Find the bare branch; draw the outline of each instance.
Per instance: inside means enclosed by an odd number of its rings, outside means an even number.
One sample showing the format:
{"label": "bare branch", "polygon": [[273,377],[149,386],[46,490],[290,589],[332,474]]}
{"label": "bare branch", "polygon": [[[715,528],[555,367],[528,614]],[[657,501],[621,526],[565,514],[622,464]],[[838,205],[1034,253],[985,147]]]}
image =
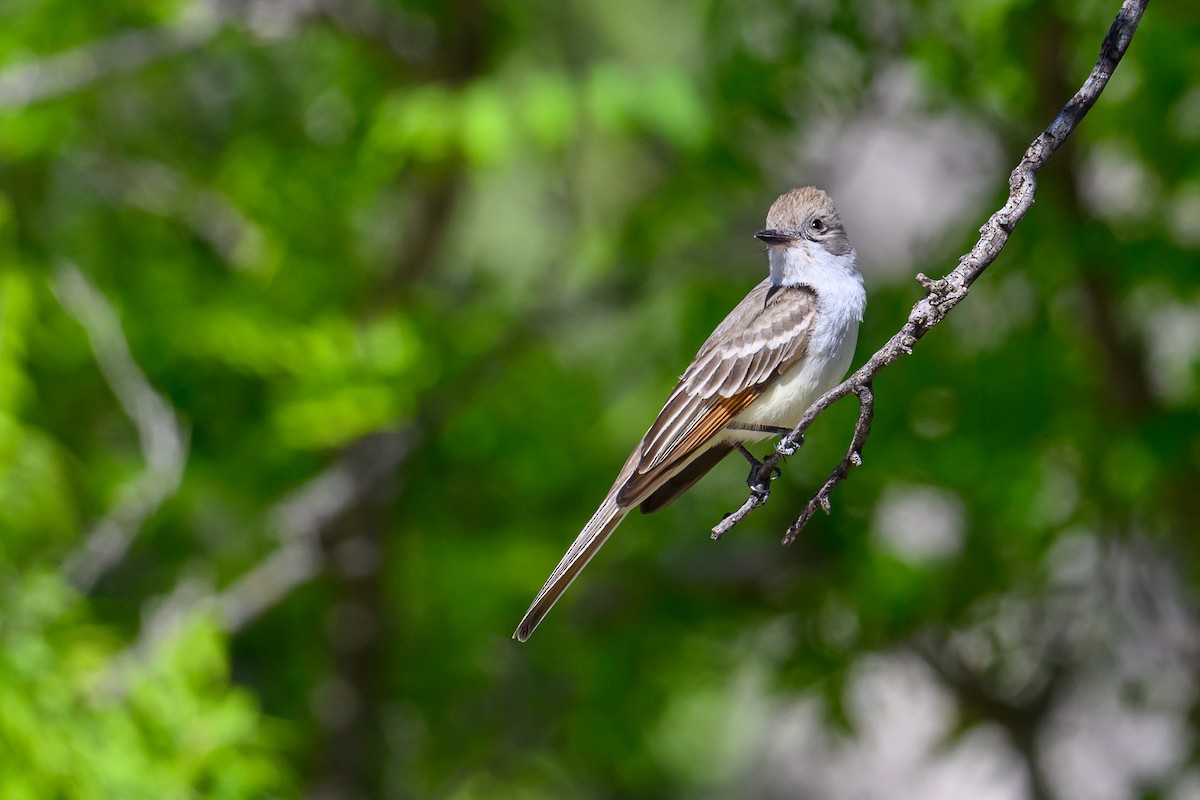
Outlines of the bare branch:
{"label": "bare branch", "polygon": [[281,547],[215,597],[214,602],[223,628],[230,632],[238,631],[285,597],[295,588],[318,574],[325,565],[324,539],[335,523],[391,478],[412,450],[416,437],[412,429],[374,434],[357,442],[338,462],[277,504],[271,512],[271,518],[283,543]]}
{"label": "bare branch", "polygon": [[[860,411],[850,446],[845,457],[835,468],[820,490],[808,501],[800,516],[789,528],[782,542],[789,546],[818,508],[829,514],[831,509],[829,495],[833,488],[847,476],[851,468],[862,465],[862,448],[869,434],[873,418],[874,400],[870,382],[852,387],[851,391],[860,398]],[[765,504],[769,496],[769,486],[763,486],[751,494],[738,510],[728,515],[712,529],[712,539],[717,540],[758,506]],[[785,455],[793,453],[803,437],[793,430],[780,444],[776,454],[765,460],[762,474],[768,474]],[[811,423],[820,412],[810,408],[805,418]]]}
{"label": "bare branch", "polygon": [[212,39],[219,30],[221,18],[213,2],[199,0],[184,9],[178,20],[162,27],[128,31],[88,43],[54,55],[10,67],[0,72],[0,110],[22,107],[71,93],[111,76],[131,73],[156,61],[199,48]]}
{"label": "bare branch", "polygon": [[833,488],[848,476],[850,469],[862,465],[862,449],[869,434],[873,418],[874,398],[870,383],[855,387],[854,391],[859,398],[860,409],[851,443],[846,455],[836,467],[818,492],[806,504],[800,515],[787,530],[783,542],[789,546],[815,513],[818,507],[828,515],[831,510],[829,496]]}
{"label": "bare branch", "polygon": [[314,0],[312,9],[353,34],[380,42],[400,61],[418,63],[428,61],[432,54],[435,42],[431,23],[398,7],[386,7],[373,0]]}
{"label": "bare branch", "polygon": [[[849,452],[786,533],[783,542],[789,545],[819,506],[828,510],[829,494],[860,458],[873,413],[869,399],[871,382],[881,370],[909,354],[916,343],[966,297],[972,283],[995,261],[1013,230],[1035,201],[1036,174],[1071,134],[1100,95],[1128,47],[1149,0],[1125,0],[1101,46],[1099,57],[1086,81],[1044,131],[1031,144],[1009,178],[1010,192],[1006,203],[981,226],[979,240],[951,272],[936,281],[918,273],[916,279],[926,290],[926,295],[914,305],[904,326],[851,376],[814,402],[795,429],[780,441],[775,452],[764,460],[765,475],[795,449],[814,420],[832,405],[850,394],[858,394],[862,406]],[[767,499],[766,492],[758,492],[713,529],[714,539],[721,536]]]}
{"label": "bare branch", "polygon": [[1037,740],[1043,724],[1063,686],[1072,677],[1067,664],[1061,657],[1048,653],[1046,660],[1046,674],[1038,676],[1026,689],[1025,696],[1018,700],[1002,696],[980,675],[963,661],[948,642],[928,632],[921,632],[908,641],[908,648],[930,667],[943,686],[952,691],[961,708],[1001,726],[1027,766],[1030,795],[1035,800],[1054,797],[1045,777],[1043,750]]}
{"label": "bare branch", "polygon": [[274,2],[263,0],[223,3],[219,0],[194,0],[172,21],[162,26],[124,31],[70,49],[0,70],[0,110],[19,108],[67,95],[109,78],[132,73],[158,61],[198,49],[209,43],[234,12],[240,12],[252,30],[271,32],[276,28],[289,29],[308,17],[324,17],[354,35],[383,44],[400,62],[422,62],[429,59],[433,44],[433,27],[419,16],[392,9],[373,0],[303,0],[299,2]]}
{"label": "bare branch", "polygon": [[178,220],[209,245],[231,268],[250,270],[258,268],[266,248],[267,235],[259,225],[247,217],[224,194],[195,184],[179,171],[167,164],[149,160],[126,160],[90,152],[73,154],[72,158],[91,187],[109,203],[129,205],[147,213]]}
{"label": "bare branch", "polygon": [[219,627],[228,633],[240,631],[295,590],[321,573],[326,567],[327,536],[338,522],[388,482],[412,451],[417,438],[412,429],[374,433],[358,441],[330,467],[279,501],[267,514],[282,545],[223,590],[214,589],[206,578],[194,575],[182,578],[170,593],[147,604],[137,640],[111,661],[98,685],[98,691],[109,696],[125,691],[132,670],[154,656],[158,648],[198,614],[211,614]]}
{"label": "bare branch", "polygon": [[122,409],[137,429],[146,470],[122,488],[118,499],[106,515],[92,529],[81,546],[65,562],[65,571],[71,583],[83,592],[89,590],[105,572],[119,562],[146,520],[178,490],[186,463],[188,446],[186,433],[169,403],[150,385],[133,358],[116,314],[107,301],[75,265],[64,262],[57,267],[53,280],[53,289],[61,304],[84,328],[97,364]]}

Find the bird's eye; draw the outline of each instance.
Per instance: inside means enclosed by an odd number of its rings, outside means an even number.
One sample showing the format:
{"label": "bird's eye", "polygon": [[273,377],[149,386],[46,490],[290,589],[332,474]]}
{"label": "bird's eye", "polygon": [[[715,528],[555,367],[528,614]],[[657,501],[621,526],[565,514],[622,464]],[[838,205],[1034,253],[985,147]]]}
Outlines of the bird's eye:
{"label": "bird's eye", "polygon": [[824,231],[826,227],[822,219],[818,218],[814,218],[810,224],[811,229],[818,233]]}

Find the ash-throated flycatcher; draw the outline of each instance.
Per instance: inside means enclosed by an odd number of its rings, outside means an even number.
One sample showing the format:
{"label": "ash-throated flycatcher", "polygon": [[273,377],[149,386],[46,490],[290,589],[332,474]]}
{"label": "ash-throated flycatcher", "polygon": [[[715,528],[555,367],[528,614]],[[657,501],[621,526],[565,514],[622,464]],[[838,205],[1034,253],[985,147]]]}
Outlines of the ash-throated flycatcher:
{"label": "ash-throated flycatcher", "polygon": [[754,235],[768,246],[769,277],[753,289],[708,338],[618,476],[606,498],[568,550],[530,606],[513,637],[524,642],[622,520],[637,505],[645,513],[656,512],[685,491],[735,448],[753,464],[750,483],[770,480],[758,474],[759,463],[743,445],[792,430],[810,404],[839,381],[849,365],[867,301],[856,255],[833,202],[821,189],[805,187],[786,192],[773,203],[766,218],[766,229]]}

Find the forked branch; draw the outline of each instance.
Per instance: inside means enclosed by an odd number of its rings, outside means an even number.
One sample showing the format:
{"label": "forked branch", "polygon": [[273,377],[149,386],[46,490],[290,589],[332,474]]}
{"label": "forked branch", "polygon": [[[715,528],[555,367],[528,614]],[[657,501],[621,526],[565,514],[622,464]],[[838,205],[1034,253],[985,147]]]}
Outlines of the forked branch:
{"label": "forked branch", "polygon": [[[854,393],[860,400],[860,413],[848,452],[789,528],[782,542],[789,545],[819,507],[829,513],[831,490],[847,476],[852,467],[861,465],[863,448],[873,419],[872,381],[881,370],[912,352],[912,347],[966,297],[972,283],[995,261],[1015,227],[1032,205],[1036,194],[1036,175],[1077,126],[1097,100],[1129,46],[1149,0],[1125,0],[1101,46],[1099,57],[1086,81],[1043,132],[1031,144],[1010,177],[1008,201],[980,227],[980,237],[972,249],[960,259],[957,267],[940,279],[931,279],[920,273],[915,277],[927,292],[913,307],[905,324],[851,376],[814,402],[795,429],[780,441],[774,453],[764,460],[765,474],[794,451],[815,419],[842,398]],[[768,498],[768,492],[753,492],[743,505],[713,528],[713,538],[718,539]]]}

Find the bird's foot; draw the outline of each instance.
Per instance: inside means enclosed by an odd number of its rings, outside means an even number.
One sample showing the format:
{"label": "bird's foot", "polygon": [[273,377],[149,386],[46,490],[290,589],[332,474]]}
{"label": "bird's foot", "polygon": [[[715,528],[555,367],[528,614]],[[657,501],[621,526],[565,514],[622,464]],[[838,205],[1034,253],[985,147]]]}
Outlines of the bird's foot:
{"label": "bird's foot", "polygon": [[746,483],[751,492],[761,501],[765,501],[769,493],[770,482],[781,476],[781,469],[777,466],[768,466],[757,458],[742,445],[738,443],[737,448],[750,465],[750,471]]}
{"label": "bird's foot", "polygon": [[768,467],[760,462],[756,467],[752,467],[746,482],[749,489],[760,501],[765,502],[769,494],[770,483],[780,477],[783,471],[777,466]]}
{"label": "bird's foot", "polygon": [[788,438],[787,434],[785,434],[776,445],[776,452],[785,457],[795,454],[803,443],[803,437],[798,437],[793,440]]}

